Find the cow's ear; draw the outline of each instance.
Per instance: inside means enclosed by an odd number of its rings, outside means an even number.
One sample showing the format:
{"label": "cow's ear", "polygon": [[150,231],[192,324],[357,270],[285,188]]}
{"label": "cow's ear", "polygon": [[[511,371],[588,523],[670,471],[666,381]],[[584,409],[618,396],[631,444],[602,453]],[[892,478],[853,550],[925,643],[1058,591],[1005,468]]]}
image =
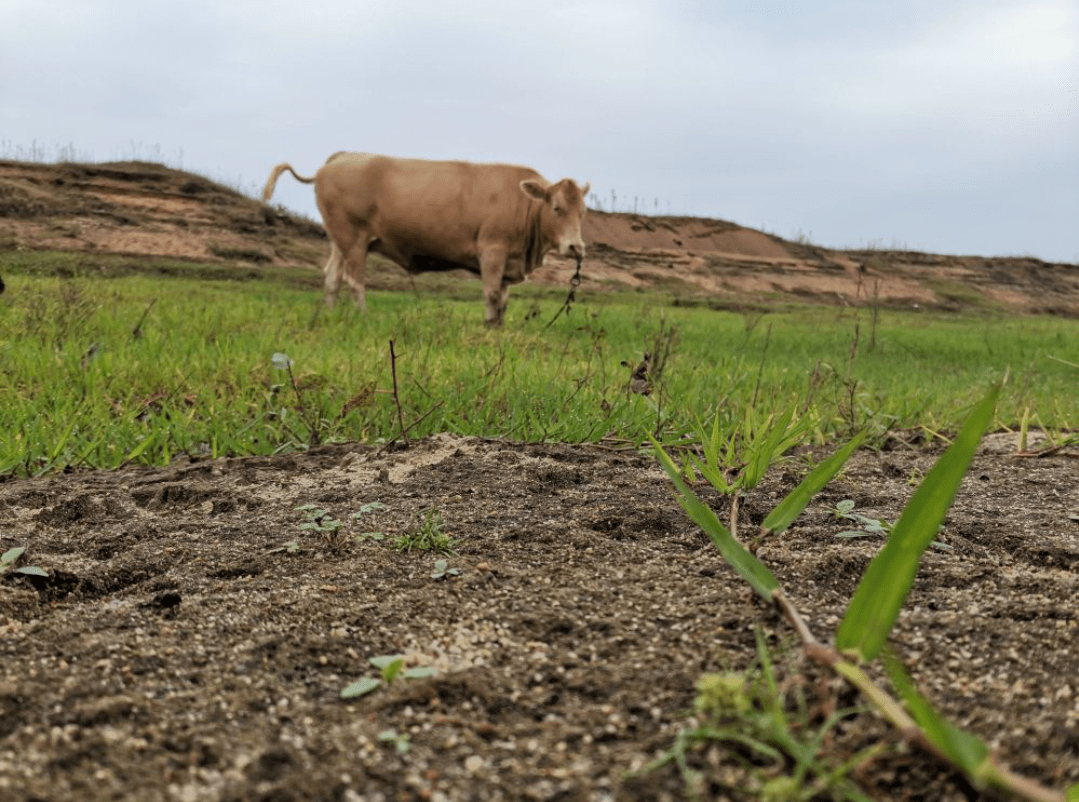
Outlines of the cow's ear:
{"label": "cow's ear", "polygon": [[548,188],[544,186],[541,182],[531,179],[520,182],[520,186],[523,193],[527,196],[535,200],[541,201],[545,201],[549,199],[549,193]]}
{"label": "cow's ear", "polygon": [[580,187],[582,196],[587,197],[590,190],[590,182],[586,182],[581,188]]}

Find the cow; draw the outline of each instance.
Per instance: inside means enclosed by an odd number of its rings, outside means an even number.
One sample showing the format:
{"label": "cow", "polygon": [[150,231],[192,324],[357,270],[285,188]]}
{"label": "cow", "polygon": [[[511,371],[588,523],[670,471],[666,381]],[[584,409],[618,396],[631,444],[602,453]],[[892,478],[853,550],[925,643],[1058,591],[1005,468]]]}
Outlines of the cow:
{"label": "cow", "polygon": [[488,325],[499,326],[503,323],[510,285],[524,281],[550,251],[582,261],[586,252],[581,230],[589,184],[580,185],[568,178],[552,184],[531,168],[510,165],[397,158],[365,153],[337,152],[311,177],[299,176],[288,162],[274,166],[263,191],[263,201],[270,200],[280,174],[288,170],[299,182],[315,184],[316,201],[332,246],[324,271],[325,301],[331,307],[345,278],[359,309],[365,309],[364,272],[368,253],[380,253],[412,273],[464,268],[481,276]]}

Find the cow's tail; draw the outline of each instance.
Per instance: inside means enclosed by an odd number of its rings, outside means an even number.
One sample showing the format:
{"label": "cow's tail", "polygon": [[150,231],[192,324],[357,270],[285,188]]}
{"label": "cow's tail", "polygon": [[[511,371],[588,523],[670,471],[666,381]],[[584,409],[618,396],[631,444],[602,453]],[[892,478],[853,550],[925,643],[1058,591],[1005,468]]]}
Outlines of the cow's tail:
{"label": "cow's tail", "polygon": [[287,163],[282,163],[273,168],[264,188],[262,195],[262,200],[267,203],[272,196],[274,190],[279,176],[286,170],[292,174],[298,181],[309,184],[315,182],[315,177],[304,177],[295,172],[291,165]]}

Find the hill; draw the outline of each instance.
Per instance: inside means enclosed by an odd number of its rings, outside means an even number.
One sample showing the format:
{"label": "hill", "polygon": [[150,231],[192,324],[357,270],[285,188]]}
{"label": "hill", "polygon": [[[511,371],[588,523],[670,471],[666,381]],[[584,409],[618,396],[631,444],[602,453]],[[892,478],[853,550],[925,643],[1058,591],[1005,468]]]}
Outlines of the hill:
{"label": "hill", "polygon": [[[641,291],[660,290],[684,299],[724,307],[793,301],[844,305],[919,306],[956,309],[968,307],[1079,316],[1079,267],[1026,257],[951,256],[896,250],[831,250],[805,242],[794,242],[729,222],[712,219],[590,211],[583,232],[589,247],[583,291],[622,289]],[[258,201],[199,175],[153,163],[53,164],[0,161],[0,251],[13,249],[166,256],[238,264],[321,268],[328,246],[321,224]],[[548,263],[531,277],[534,282],[566,286],[573,269],[571,262],[548,256]],[[371,288],[401,287],[407,274],[387,261],[368,272]]]}

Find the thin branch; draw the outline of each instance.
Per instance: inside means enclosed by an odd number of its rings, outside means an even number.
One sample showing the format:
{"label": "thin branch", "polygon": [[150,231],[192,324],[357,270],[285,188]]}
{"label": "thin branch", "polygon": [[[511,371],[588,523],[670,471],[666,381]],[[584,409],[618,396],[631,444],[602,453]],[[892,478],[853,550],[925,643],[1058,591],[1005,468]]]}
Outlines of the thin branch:
{"label": "thin branch", "polygon": [[[407,432],[404,424],[402,408],[400,403],[398,391],[398,385],[396,373],[396,362],[395,345],[394,340],[390,339],[389,343],[391,362],[391,370],[393,385],[393,397],[397,408],[399,423],[401,430],[397,437],[403,437],[406,448],[410,445],[406,432]],[[395,438],[389,442],[392,442],[398,438]]]}

